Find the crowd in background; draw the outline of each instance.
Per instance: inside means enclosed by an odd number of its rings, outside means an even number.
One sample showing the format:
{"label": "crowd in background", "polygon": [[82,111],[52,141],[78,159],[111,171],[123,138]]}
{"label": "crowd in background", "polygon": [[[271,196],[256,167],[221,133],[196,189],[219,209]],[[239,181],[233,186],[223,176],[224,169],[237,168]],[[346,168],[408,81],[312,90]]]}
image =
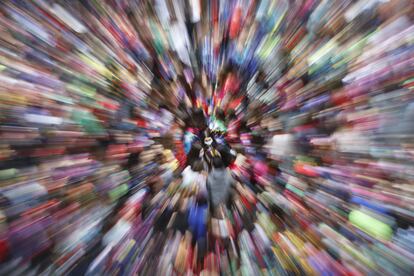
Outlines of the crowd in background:
{"label": "crowd in background", "polygon": [[0,2],[0,275],[378,275],[412,275],[414,270],[414,146],[412,137],[414,133],[414,3],[409,0],[299,0],[233,0],[229,1],[169,0],[131,0],[85,1],[53,0],[11,1]]}

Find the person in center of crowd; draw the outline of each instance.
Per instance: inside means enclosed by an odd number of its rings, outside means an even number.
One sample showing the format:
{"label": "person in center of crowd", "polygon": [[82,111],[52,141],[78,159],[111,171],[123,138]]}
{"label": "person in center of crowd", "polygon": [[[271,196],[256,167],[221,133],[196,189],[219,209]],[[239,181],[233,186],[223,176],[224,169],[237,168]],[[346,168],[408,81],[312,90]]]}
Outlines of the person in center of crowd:
{"label": "person in center of crowd", "polygon": [[212,164],[213,160],[215,157],[219,157],[221,158],[220,152],[215,148],[214,141],[211,137],[206,137],[204,140],[204,147],[202,153],[201,151],[201,155],[202,155],[210,170],[212,169]]}

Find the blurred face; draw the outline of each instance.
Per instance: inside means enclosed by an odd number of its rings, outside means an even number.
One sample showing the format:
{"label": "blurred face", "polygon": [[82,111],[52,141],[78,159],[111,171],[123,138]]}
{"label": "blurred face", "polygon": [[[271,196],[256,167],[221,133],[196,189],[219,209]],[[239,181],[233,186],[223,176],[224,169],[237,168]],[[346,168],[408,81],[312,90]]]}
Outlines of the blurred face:
{"label": "blurred face", "polygon": [[160,190],[161,192],[161,190],[163,186],[163,182],[161,178],[159,177],[153,177],[155,178],[151,179],[149,184],[148,184],[154,192],[154,193],[158,193]]}

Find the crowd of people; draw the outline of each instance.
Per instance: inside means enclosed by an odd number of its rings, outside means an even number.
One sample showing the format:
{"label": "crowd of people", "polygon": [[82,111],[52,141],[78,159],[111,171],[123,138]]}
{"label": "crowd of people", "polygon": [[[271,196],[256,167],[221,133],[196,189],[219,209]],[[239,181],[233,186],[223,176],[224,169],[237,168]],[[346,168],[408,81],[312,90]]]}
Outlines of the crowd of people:
{"label": "crowd of people", "polygon": [[414,6],[411,0],[300,0],[296,1],[282,0],[107,0],[97,1],[36,0],[32,1],[1,1],[0,10],[0,275],[412,275],[414,271],[414,144],[412,139],[414,132]]}

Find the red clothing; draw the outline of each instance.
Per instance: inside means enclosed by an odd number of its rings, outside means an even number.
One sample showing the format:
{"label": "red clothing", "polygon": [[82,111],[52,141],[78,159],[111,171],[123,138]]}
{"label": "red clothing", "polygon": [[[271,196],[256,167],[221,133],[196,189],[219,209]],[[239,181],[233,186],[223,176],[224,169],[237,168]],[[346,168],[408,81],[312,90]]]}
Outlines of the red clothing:
{"label": "red clothing", "polygon": [[175,141],[176,155],[176,159],[177,159],[179,163],[181,168],[184,168],[186,164],[186,155],[184,149],[183,143],[179,140],[177,140]]}
{"label": "red clothing", "polygon": [[234,11],[233,15],[232,16],[230,25],[229,34],[230,38],[232,39],[236,38],[239,32],[241,27],[242,15],[242,10],[240,6],[238,6]]}
{"label": "red clothing", "polygon": [[137,121],[136,119],[136,123],[138,127],[143,128],[147,128],[147,123],[146,121],[142,119],[138,119]]}
{"label": "red clothing", "polygon": [[9,247],[7,241],[3,239],[4,240],[0,240],[0,262],[4,261],[7,257],[9,251]]}
{"label": "red clothing", "polygon": [[223,88],[223,92],[225,93],[229,92],[233,94],[236,92],[239,86],[239,81],[237,77],[233,74],[230,74],[227,78]]}

